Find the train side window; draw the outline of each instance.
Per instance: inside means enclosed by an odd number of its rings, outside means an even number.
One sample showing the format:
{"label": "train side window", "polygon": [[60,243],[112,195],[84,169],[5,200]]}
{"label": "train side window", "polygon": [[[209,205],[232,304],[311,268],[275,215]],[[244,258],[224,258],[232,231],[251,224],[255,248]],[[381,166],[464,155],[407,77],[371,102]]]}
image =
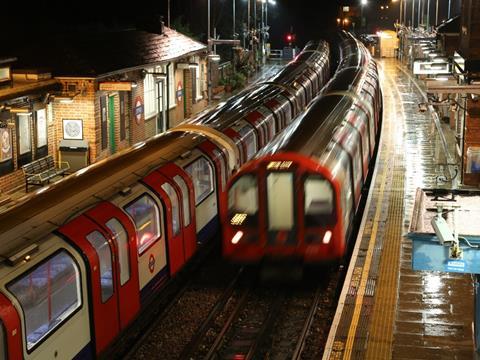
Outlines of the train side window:
{"label": "train side window", "polygon": [[45,338],[64,323],[78,309],[82,306],[80,271],[74,259],[65,250],[61,250],[7,285],[7,290],[13,294],[18,301],[23,311],[25,324],[25,333],[27,348],[29,354]]}
{"label": "train side window", "polygon": [[267,118],[268,136],[267,142],[271,140],[274,136],[276,133],[275,124],[275,120],[274,116],[270,116]]}
{"label": "train side window", "polygon": [[106,224],[106,225],[114,235],[118,250],[118,259],[120,267],[120,284],[123,286],[130,278],[130,269],[129,252],[128,237],[125,229],[121,223],[115,218],[111,218]]}
{"label": "train side window", "polygon": [[239,134],[241,135],[242,141],[246,144],[247,150],[247,160],[249,160],[254,156],[257,151],[257,141],[255,132],[253,128],[249,126],[245,126],[239,130]]}
{"label": "train side window", "polygon": [[188,226],[190,223],[190,216],[189,197],[189,193],[188,188],[184,180],[181,176],[177,175],[173,178],[173,179],[180,188],[182,193],[183,213],[184,227]]}
{"label": "train side window", "polygon": [[196,160],[186,167],[185,166],[185,171],[190,174],[194,185],[195,201],[195,205],[198,205],[211,194],[214,190],[214,179],[213,168],[209,161],[203,156]]}
{"label": "train side window", "polygon": [[179,203],[177,194],[172,186],[168,183],[164,183],[161,187],[167,194],[171,202],[172,208],[172,217],[173,225],[172,223],[173,231],[173,235],[175,236],[179,234],[180,230],[180,224],[179,207]]}
{"label": "train side window", "polygon": [[0,321],[0,360],[7,360],[7,349],[6,334],[4,326],[1,320]]}
{"label": "train side window", "polygon": [[257,218],[258,214],[258,191],[257,178],[253,175],[245,175],[236,180],[230,189],[228,195],[228,204],[230,219],[232,225],[256,225],[258,222]]}
{"label": "train side window", "polygon": [[334,205],[334,196],[332,187],[328,181],[318,176],[308,176],[304,183],[305,202],[304,206],[305,210],[305,222],[306,226],[320,226],[324,225],[332,220]]}
{"label": "train side window", "polygon": [[289,230],[293,228],[294,224],[294,200],[293,177],[293,173],[283,172],[271,173],[267,175],[267,190],[268,212],[268,222],[270,231]]}
{"label": "train side window", "polygon": [[101,287],[102,303],[105,303],[113,294],[113,282],[112,263],[111,250],[107,240],[100,232],[94,231],[86,236],[86,238],[93,247],[94,247],[98,257],[100,269],[99,274]]}
{"label": "train side window", "polygon": [[132,219],[135,225],[136,230],[138,254],[141,255],[154,243],[161,237],[160,222],[160,212],[155,202],[150,195],[144,194],[125,207],[125,210]]}

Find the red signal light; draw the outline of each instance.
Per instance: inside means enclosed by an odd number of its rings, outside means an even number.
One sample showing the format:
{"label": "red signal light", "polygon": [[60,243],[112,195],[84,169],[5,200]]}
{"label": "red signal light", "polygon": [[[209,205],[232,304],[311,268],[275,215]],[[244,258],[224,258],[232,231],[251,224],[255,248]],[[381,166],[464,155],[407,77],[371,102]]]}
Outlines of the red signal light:
{"label": "red signal light", "polygon": [[286,39],[289,43],[290,42],[293,40],[293,36],[290,34],[289,33],[286,37]]}

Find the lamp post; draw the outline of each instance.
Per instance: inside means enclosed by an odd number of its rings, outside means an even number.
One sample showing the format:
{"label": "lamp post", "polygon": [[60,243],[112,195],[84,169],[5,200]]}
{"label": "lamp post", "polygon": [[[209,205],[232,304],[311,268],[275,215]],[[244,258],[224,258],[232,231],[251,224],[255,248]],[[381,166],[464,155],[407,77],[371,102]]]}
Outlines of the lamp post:
{"label": "lamp post", "polygon": [[436,0],[436,17],[435,26],[437,26],[439,17],[439,0]]}
{"label": "lamp post", "polygon": [[399,9],[399,24],[401,25],[403,21],[402,17],[403,15],[403,0],[400,0]]}
{"label": "lamp post", "polygon": [[250,24],[250,20],[251,14],[250,16],[251,8],[250,0],[247,0],[247,38],[248,44],[247,48],[250,49],[250,40],[251,42],[250,35],[251,31]]}
{"label": "lamp post", "polygon": [[415,26],[415,19],[414,15],[415,11],[415,0],[412,0],[412,30]]}
{"label": "lamp post", "polygon": [[420,27],[421,21],[421,1],[423,0],[418,0],[418,15],[417,13],[418,17],[418,27]]}
{"label": "lamp post", "polygon": [[170,0],[168,0],[168,4],[167,19],[167,25],[170,29]]}
{"label": "lamp post", "polygon": [[208,54],[207,58],[208,72],[207,86],[208,92],[208,104],[211,104],[212,98],[212,71],[211,42],[210,33],[211,35],[210,26],[210,12],[211,8],[210,4],[210,0],[208,0],[208,4],[207,6],[208,10],[207,23],[208,21],[207,28],[207,50]]}
{"label": "lamp post", "polygon": [[446,20],[450,19],[451,15],[451,0],[449,0],[448,5],[448,19]]}
{"label": "lamp post", "polygon": [[427,0],[427,24],[426,22],[427,30],[428,30],[430,26],[430,0]]}
{"label": "lamp post", "polygon": [[232,8],[233,14],[233,28],[232,39],[235,39],[235,37],[236,31],[235,33],[236,27],[236,18],[235,20],[236,14],[236,4],[235,0],[233,0],[233,4]]}
{"label": "lamp post", "polygon": [[364,6],[368,4],[368,0],[361,0],[361,28],[365,30],[366,21],[365,21],[363,12],[364,8]]}

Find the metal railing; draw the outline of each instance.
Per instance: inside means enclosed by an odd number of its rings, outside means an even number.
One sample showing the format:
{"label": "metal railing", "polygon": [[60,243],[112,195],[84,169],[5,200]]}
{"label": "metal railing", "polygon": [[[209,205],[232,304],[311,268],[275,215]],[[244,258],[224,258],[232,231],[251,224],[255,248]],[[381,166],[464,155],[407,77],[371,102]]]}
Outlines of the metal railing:
{"label": "metal railing", "polygon": [[224,79],[228,77],[232,74],[233,70],[232,62],[230,61],[226,62],[225,62],[219,65],[218,69],[219,73],[219,77],[220,79],[224,78]]}
{"label": "metal railing", "polygon": [[271,49],[269,55],[269,60],[282,60],[283,58],[283,50],[279,49]]}

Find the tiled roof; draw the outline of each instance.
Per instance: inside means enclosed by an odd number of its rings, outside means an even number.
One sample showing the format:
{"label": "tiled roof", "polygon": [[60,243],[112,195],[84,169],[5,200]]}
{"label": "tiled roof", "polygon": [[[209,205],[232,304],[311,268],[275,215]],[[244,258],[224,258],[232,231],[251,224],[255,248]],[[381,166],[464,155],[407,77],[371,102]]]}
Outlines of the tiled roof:
{"label": "tiled roof", "polygon": [[87,32],[64,35],[60,35],[56,38],[47,38],[43,41],[29,44],[23,42],[18,46],[12,46],[6,49],[18,58],[14,68],[46,68],[51,70],[54,76],[84,76],[95,77],[124,70],[167,61],[206,50],[205,45],[169,28],[165,27],[163,35],[139,30],[112,31],[96,32]]}
{"label": "tiled roof", "polygon": [[55,79],[51,79],[47,80],[31,82],[16,83],[11,87],[0,89],[0,101],[10,100],[15,98],[28,95],[34,93],[38,93],[43,91],[54,90],[60,90],[61,86],[59,81]]}
{"label": "tiled roof", "polygon": [[0,57],[0,65],[3,64],[9,64],[14,62],[15,60],[16,62],[16,58],[12,57]]}

